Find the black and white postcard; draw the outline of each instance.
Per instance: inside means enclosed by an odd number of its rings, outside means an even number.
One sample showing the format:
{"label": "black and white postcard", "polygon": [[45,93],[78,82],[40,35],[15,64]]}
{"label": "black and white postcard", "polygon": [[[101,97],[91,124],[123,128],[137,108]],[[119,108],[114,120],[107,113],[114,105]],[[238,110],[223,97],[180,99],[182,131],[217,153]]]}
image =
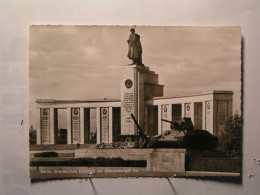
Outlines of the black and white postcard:
{"label": "black and white postcard", "polygon": [[112,177],[224,177],[239,180],[241,171],[242,130],[241,119],[241,44],[241,28],[237,26],[106,26],[63,25],[31,25],[29,32],[29,76],[30,176],[32,180],[70,178]]}

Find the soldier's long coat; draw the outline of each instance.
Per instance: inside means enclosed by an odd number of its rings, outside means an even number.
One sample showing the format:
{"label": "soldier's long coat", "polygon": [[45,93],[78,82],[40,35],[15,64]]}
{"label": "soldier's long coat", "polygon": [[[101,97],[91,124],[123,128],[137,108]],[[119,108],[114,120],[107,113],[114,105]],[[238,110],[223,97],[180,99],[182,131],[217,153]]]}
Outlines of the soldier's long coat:
{"label": "soldier's long coat", "polygon": [[128,41],[129,49],[127,57],[130,59],[135,60],[137,60],[141,58],[142,50],[142,48],[140,40],[140,36],[138,34],[132,33],[134,34],[131,34]]}

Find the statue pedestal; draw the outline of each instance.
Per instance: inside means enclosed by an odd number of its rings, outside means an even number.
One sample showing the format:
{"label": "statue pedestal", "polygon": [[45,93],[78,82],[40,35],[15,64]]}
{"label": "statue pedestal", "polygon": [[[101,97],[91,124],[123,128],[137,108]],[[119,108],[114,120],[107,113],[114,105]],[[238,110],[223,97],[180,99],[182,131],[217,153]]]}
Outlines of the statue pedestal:
{"label": "statue pedestal", "polygon": [[132,118],[131,119],[131,114],[133,114],[138,122],[141,128],[144,128],[145,116],[145,100],[151,98],[156,97],[163,96],[163,85],[158,85],[158,75],[154,72],[149,70],[149,68],[143,65],[125,65],[121,73],[121,135],[137,135],[137,128]]}

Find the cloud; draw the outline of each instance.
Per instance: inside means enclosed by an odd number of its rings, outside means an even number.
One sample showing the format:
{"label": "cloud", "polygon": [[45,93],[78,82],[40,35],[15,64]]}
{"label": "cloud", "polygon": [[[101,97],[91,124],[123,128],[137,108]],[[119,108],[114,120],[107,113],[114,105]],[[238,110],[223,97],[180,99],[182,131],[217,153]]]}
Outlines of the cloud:
{"label": "cloud", "polygon": [[88,56],[99,56],[99,54],[98,49],[92,46],[88,46],[84,48],[84,54]]}
{"label": "cloud", "polygon": [[85,64],[72,64],[72,66],[76,67],[80,67],[89,68],[91,67],[91,65]]}

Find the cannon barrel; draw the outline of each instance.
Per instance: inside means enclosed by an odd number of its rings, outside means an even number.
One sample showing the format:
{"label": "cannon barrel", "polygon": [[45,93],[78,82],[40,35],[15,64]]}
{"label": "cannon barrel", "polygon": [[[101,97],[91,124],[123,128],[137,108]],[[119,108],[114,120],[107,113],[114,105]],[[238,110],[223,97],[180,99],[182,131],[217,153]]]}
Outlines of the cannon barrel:
{"label": "cannon barrel", "polygon": [[164,119],[162,119],[160,120],[168,123],[171,123],[171,127],[169,128],[174,129],[180,131],[181,131],[185,130],[179,125],[180,124],[175,121],[171,121]]}
{"label": "cannon barrel", "polygon": [[172,124],[176,123],[174,121],[170,121],[165,119],[161,119],[161,121],[167,122]]}
{"label": "cannon barrel", "polygon": [[131,116],[135,123],[137,127],[139,135],[140,135],[142,139],[144,139],[148,144],[149,140],[146,135],[145,135],[143,131],[139,125],[133,114],[131,114]]}

